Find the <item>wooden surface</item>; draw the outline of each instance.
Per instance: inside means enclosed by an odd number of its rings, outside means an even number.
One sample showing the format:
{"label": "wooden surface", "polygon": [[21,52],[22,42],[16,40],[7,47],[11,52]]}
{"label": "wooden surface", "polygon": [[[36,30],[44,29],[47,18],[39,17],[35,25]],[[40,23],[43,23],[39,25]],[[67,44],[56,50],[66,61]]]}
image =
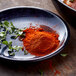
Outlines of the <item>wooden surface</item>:
{"label": "wooden surface", "polygon": [[[76,28],[72,27],[70,24],[68,25],[70,29],[71,35],[68,45],[63,49],[61,53],[65,53],[69,54],[65,57],[60,56],[60,53],[57,55],[51,58],[50,61],[52,61],[54,69],[53,68],[53,72],[52,69],[48,67],[48,62],[45,62],[41,64],[41,62],[33,63],[23,63],[25,62],[21,63],[17,63],[13,62],[15,63],[8,62],[7,64],[7,61],[4,61],[0,59],[0,76],[41,76],[39,72],[39,70],[42,70],[43,72],[43,76],[76,76]],[[6,8],[16,6],[34,6],[44,8],[53,12],[59,15],[59,14],[56,10],[51,0],[0,0],[0,10]],[[56,70],[60,71],[58,72],[60,73],[55,75]]]}

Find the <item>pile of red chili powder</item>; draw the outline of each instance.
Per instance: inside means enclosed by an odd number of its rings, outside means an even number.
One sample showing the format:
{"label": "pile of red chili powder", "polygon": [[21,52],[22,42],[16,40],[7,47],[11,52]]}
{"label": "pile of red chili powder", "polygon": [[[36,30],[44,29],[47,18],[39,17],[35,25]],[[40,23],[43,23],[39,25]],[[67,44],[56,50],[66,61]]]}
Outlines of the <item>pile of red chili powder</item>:
{"label": "pile of red chili powder", "polygon": [[55,32],[48,32],[41,28],[31,27],[28,28],[22,32],[25,32],[25,38],[23,40],[23,44],[26,49],[30,54],[38,56],[43,56],[48,54],[56,50],[59,45],[59,40],[58,39],[59,35],[54,31]]}

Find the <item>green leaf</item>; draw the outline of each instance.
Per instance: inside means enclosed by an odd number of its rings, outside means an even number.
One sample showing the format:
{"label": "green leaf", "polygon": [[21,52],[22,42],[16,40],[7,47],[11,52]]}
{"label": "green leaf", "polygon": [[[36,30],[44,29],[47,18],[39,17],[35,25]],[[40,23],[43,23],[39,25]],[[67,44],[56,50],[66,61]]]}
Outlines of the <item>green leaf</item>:
{"label": "green leaf", "polygon": [[10,50],[11,48],[12,50],[12,46],[8,46]]}
{"label": "green leaf", "polygon": [[19,29],[15,29],[17,30],[13,33],[15,33],[20,36],[23,32],[23,30]]}
{"label": "green leaf", "polygon": [[65,57],[69,54],[60,54],[61,56]]}
{"label": "green leaf", "polygon": [[[0,43],[2,43],[8,46],[9,50],[8,53],[9,51],[9,55],[15,55],[15,53],[11,53],[16,51],[17,53],[19,50],[22,50],[22,47],[18,46],[13,47],[12,45],[12,41],[7,42],[9,41],[5,41],[7,34],[13,34],[13,32],[16,36],[10,38],[14,38],[15,39],[19,36],[24,37],[26,35],[24,34],[23,33],[23,29],[19,29],[14,26],[12,22],[9,22],[5,20],[6,21],[1,22],[0,25],[0,31],[3,27],[4,31],[2,32],[0,32]],[[27,51],[25,49],[24,53],[27,54]],[[14,51],[14,50],[15,50],[15,51]]]}
{"label": "green leaf", "polygon": [[12,46],[8,51],[9,54],[13,52]]}
{"label": "green leaf", "polygon": [[[0,23],[0,27],[4,27],[3,26],[2,23]],[[0,29],[1,29],[2,28],[0,28]]]}
{"label": "green leaf", "polygon": [[8,21],[4,21],[5,26],[9,27],[9,22]]}
{"label": "green leaf", "polygon": [[17,52],[21,49],[23,48],[20,46],[13,46],[13,50],[17,51]]}
{"label": "green leaf", "polygon": [[16,28],[15,27],[11,27],[12,33],[14,32]]}
{"label": "green leaf", "polygon": [[9,34],[12,34],[12,30],[8,30]]}
{"label": "green leaf", "polygon": [[13,53],[9,53],[10,56],[15,56],[15,55],[14,51]]}
{"label": "green leaf", "polygon": [[2,44],[8,45],[8,41],[3,41]]}
{"label": "green leaf", "polygon": [[6,35],[4,31],[2,32],[0,32],[0,37],[4,37]]}
{"label": "green leaf", "polygon": [[12,22],[10,22],[11,26],[14,26]]}
{"label": "green leaf", "polygon": [[41,70],[39,70],[41,76],[43,76],[43,71]]}
{"label": "green leaf", "polygon": [[9,41],[8,45],[12,45],[12,41]]}
{"label": "green leaf", "polygon": [[27,55],[28,53],[25,49],[24,51],[24,55]]}
{"label": "green leaf", "polygon": [[15,50],[18,52],[20,48],[17,46],[15,46],[14,49]]}

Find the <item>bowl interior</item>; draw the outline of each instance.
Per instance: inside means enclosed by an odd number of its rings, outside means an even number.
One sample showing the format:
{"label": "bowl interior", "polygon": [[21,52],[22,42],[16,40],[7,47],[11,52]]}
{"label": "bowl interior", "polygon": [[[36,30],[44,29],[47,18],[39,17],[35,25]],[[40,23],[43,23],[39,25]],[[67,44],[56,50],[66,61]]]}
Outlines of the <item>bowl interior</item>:
{"label": "bowl interior", "polygon": [[[18,8],[13,8],[1,11],[0,14],[0,21],[8,20],[9,22],[12,21],[14,25],[15,26],[19,28],[29,27],[31,23],[33,25],[31,26],[41,25],[45,25],[50,27],[54,30],[57,31],[58,35],[59,34],[60,45],[58,49],[54,52],[48,55],[42,57],[38,57],[30,54],[26,55],[23,54],[25,53],[21,51],[17,52],[15,56],[13,57],[9,57],[8,54],[7,50],[9,49],[6,49],[5,52],[3,48],[6,46],[2,46],[2,49],[0,49],[1,57],[12,60],[18,60],[23,61],[23,60],[27,61],[36,60],[47,59],[45,58],[50,57],[58,53],[63,46],[64,46],[67,39],[68,35],[67,27],[66,27],[64,22],[56,15],[51,12],[41,9],[35,8],[20,7]],[[23,44],[20,40],[19,42],[17,38],[16,40],[11,40],[13,41],[13,45],[18,45],[22,46]],[[7,40],[10,40],[10,36],[7,36]]]}

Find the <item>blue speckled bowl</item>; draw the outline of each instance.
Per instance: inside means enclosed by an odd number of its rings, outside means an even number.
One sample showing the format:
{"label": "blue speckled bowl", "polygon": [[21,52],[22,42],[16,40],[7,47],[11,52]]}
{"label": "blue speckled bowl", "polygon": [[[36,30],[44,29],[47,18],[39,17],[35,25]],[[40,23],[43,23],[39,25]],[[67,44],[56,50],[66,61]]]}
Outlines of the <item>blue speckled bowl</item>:
{"label": "blue speckled bowl", "polygon": [[[0,57],[3,58],[10,60],[17,61],[30,61],[30,62],[43,60],[51,57],[59,53],[64,47],[67,42],[67,41],[69,37],[69,32],[67,26],[67,25],[60,17],[55,14],[51,12],[40,8],[34,7],[27,7],[23,6],[19,7],[14,7],[5,9],[0,11],[0,21],[8,20],[9,22],[12,21],[15,26],[19,28],[27,27],[31,26],[30,25],[31,22],[34,27],[36,24],[49,26],[50,27],[54,30],[58,32],[56,33],[59,33],[59,36],[60,44],[58,49],[55,49],[57,50],[47,55],[40,57],[35,56],[30,54],[26,55],[24,55],[23,51],[21,51],[17,52],[15,56],[13,57],[9,57],[8,55],[7,48],[5,48],[6,50],[3,49],[4,47],[4,45],[2,49],[1,48],[0,51]],[[22,42],[18,41],[18,39],[16,40],[11,40],[13,41],[13,45],[18,45],[22,46],[23,45]],[[5,39],[10,40],[10,36],[6,36],[8,37]],[[53,26],[58,25],[55,27]]]}

